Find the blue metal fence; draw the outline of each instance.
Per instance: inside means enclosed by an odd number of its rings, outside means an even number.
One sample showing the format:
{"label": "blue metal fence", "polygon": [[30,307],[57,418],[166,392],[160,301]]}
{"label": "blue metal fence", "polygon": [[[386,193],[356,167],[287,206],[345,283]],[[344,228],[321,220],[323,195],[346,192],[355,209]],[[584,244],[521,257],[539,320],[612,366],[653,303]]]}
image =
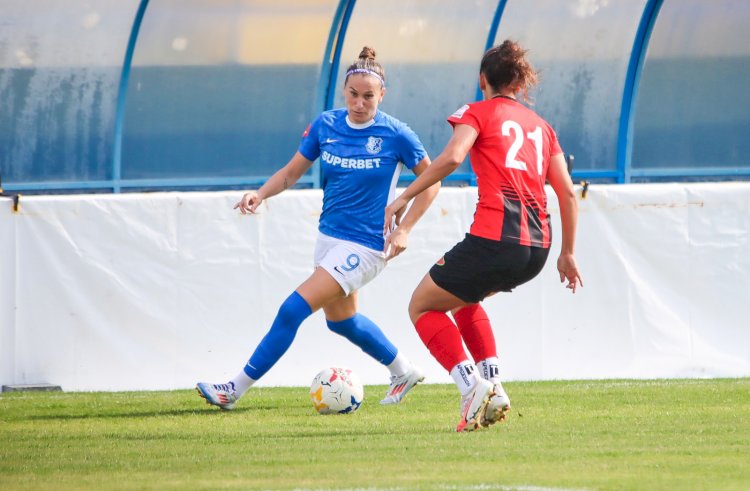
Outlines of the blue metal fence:
{"label": "blue metal fence", "polygon": [[[106,169],[107,164],[98,161],[80,162],[81,166],[105,167],[105,171],[80,173],[83,178],[68,180],[51,177],[45,171],[43,159],[22,172],[16,172],[11,161],[12,136],[8,136],[15,123],[7,118],[19,117],[17,112],[0,121],[0,132],[7,132],[5,137],[0,136],[0,172],[4,178],[3,185],[6,191],[41,192],[116,192],[140,190],[181,189],[231,189],[259,186],[270,176],[265,172],[246,175],[227,175],[219,169],[210,176],[169,176],[169,168],[159,177],[137,178],[127,176],[123,168],[123,143],[126,121],[125,115],[130,87],[133,61],[143,21],[149,14],[149,0],[140,0],[132,23],[123,61],[117,91],[110,169]],[[650,38],[665,0],[646,0],[639,24],[632,43],[620,109],[616,161],[605,168],[585,169],[572,169],[573,178],[606,182],[627,183],[633,181],[694,179],[699,178],[726,180],[750,177],[750,165],[698,166],[659,168],[639,168],[633,166],[633,128],[643,66],[647,56]],[[339,70],[342,49],[351,17],[357,8],[357,0],[338,0],[331,21],[320,66],[313,113],[332,108],[335,97],[335,78]],[[491,47],[495,40],[509,0],[499,0],[488,32],[484,49]],[[317,164],[310,173],[299,181],[300,186],[320,187],[320,170]],[[476,185],[475,176],[469,170],[449,176],[449,182]],[[283,96],[284,82],[280,79],[278,83],[264,88],[270,98]],[[11,98],[24,90],[22,85],[5,89],[0,76],[0,94]],[[0,67],[0,73],[18,74],[18,67]],[[746,8],[736,15],[745,15],[750,22],[750,11]],[[50,149],[45,158],[54,159],[54,149]],[[436,114],[434,119],[443,121],[445,114]],[[482,97],[477,86],[477,101]],[[408,182],[411,177],[404,177],[402,182]],[[482,54],[477,51],[477,61]],[[743,104],[750,104],[745,97]]]}

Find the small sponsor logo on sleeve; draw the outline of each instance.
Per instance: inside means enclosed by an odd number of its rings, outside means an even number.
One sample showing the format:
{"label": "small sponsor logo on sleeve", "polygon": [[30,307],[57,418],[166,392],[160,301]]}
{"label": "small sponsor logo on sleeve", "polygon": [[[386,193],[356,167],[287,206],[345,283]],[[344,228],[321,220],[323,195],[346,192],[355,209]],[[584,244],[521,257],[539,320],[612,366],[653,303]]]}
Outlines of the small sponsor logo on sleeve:
{"label": "small sponsor logo on sleeve", "polygon": [[452,117],[457,118],[461,118],[464,114],[469,108],[469,104],[465,104],[454,112],[451,116]]}

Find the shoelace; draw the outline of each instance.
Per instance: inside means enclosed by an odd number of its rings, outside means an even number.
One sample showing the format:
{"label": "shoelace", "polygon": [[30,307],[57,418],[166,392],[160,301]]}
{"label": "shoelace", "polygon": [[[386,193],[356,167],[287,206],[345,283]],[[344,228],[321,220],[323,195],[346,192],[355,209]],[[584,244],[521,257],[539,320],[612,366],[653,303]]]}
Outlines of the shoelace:
{"label": "shoelace", "polygon": [[230,392],[234,393],[234,387],[232,383],[228,383],[226,384],[214,384],[213,386],[215,390],[219,391]]}

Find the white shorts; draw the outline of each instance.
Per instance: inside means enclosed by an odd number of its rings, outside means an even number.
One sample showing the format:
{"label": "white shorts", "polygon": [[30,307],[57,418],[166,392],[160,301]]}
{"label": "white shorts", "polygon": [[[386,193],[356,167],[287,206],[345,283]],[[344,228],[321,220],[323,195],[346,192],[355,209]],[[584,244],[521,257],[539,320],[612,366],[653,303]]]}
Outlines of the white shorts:
{"label": "white shorts", "polygon": [[314,261],[316,267],[322,267],[337,281],[347,295],[357,290],[375,278],[386,266],[385,255],[383,251],[379,251],[348,241],[331,237],[320,232],[315,247]]}

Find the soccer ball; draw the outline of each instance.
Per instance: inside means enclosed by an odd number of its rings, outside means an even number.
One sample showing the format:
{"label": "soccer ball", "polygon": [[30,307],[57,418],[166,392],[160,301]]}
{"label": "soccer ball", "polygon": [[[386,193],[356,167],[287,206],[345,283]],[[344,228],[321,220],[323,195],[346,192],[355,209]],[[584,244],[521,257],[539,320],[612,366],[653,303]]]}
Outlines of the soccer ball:
{"label": "soccer ball", "polygon": [[315,376],[310,388],[310,395],[314,408],[321,414],[341,414],[355,412],[362,403],[364,396],[363,384],[352,370],[338,367],[332,367],[323,370]]}

